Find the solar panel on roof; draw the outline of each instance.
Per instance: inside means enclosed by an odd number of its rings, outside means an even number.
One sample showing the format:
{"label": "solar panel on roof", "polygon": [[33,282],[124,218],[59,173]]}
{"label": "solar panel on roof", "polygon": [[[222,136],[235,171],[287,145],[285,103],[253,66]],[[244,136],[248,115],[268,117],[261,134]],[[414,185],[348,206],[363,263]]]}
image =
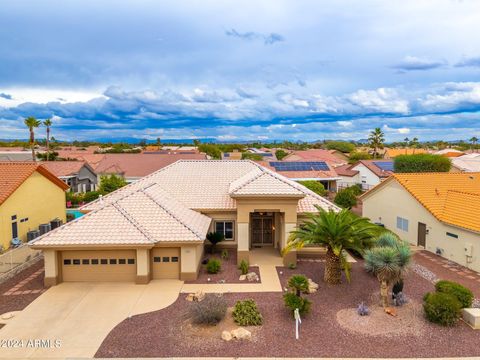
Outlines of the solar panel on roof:
{"label": "solar panel on roof", "polygon": [[320,161],[314,162],[269,162],[270,166],[274,167],[276,171],[313,171],[311,170],[318,171],[328,171],[329,168],[326,162]]}
{"label": "solar panel on roof", "polygon": [[394,170],[393,161],[389,162],[373,162],[374,165],[385,171],[389,171],[393,172]]}

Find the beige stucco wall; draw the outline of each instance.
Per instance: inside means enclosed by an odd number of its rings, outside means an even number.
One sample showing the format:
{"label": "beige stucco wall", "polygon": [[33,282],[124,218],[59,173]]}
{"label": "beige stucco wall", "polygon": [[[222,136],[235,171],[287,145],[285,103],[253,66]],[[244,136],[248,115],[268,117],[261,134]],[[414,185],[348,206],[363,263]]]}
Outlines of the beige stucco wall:
{"label": "beige stucco wall", "polygon": [[[215,221],[234,221],[234,240],[226,240],[218,244],[218,248],[232,247],[236,247],[237,243],[237,239],[238,237],[236,229],[237,215],[237,211],[210,212],[202,211],[203,214],[213,219],[212,220],[209,230],[209,232],[215,232]],[[210,244],[207,240],[205,244]]]}
{"label": "beige stucco wall", "polygon": [[[418,222],[425,223],[427,227],[428,233],[426,236],[426,249],[432,252],[436,252],[437,248],[442,249],[442,256],[464,266],[468,267],[476,271],[480,271],[480,234],[467,231],[460,228],[448,225],[439,221],[429,212],[404,188],[397,181],[393,180],[383,185],[383,187],[372,193],[363,199],[363,215],[369,218],[374,222],[381,222],[389,229],[395,232],[403,239],[412,244],[417,244],[418,228]],[[396,226],[397,216],[401,217],[409,221],[408,231],[399,230]],[[465,248],[471,246],[473,246],[472,258],[467,258]],[[445,234],[448,232],[458,235],[458,238],[449,237]]]}
{"label": "beige stucco wall", "polygon": [[[0,243],[4,248],[8,248],[12,237],[12,224],[11,215],[17,215],[18,237],[23,241],[27,241],[27,231],[38,229],[39,224],[47,223],[56,218],[58,218],[65,222],[66,218],[65,191],[59,187],[38,172],[34,172],[0,207]],[[20,222],[22,218],[28,218],[28,221]]]}

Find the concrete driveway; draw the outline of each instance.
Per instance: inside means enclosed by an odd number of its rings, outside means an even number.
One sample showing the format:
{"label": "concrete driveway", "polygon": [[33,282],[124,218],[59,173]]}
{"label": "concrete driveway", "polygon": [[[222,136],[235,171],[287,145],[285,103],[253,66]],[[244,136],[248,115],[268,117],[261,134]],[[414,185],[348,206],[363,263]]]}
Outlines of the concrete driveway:
{"label": "concrete driveway", "polygon": [[63,283],[48,290],[12,319],[4,328],[0,329],[0,358],[15,358],[19,359],[37,358],[93,357],[102,342],[111,330],[119,323],[130,316],[162,309],[172,304],[177,298],[184,282],[176,280],[155,280],[146,285],[139,285],[123,283]]}

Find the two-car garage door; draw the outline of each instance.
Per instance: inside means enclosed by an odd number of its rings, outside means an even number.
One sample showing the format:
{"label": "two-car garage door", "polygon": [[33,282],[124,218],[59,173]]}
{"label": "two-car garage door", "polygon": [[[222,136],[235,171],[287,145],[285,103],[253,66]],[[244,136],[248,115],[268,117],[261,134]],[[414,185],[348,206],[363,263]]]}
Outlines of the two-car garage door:
{"label": "two-car garage door", "polygon": [[[62,251],[61,256],[62,278],[64,282],[80,282],[78,281],[90,282],[101,281],[110,282],[114,281],[135,282],[137,271],[136,250],[105,250],[91,251],[83,250],[81,251]],[[150,250],[150,259],[152,279],[179,279],[180,275],[180,248],[154,248]]]}
{"label": "two-car garage door", "polygon": [[134,282],[136,278],[136,250],[119,250],[111,251],[103,250],[101,251],[63,251],[61,260],[62,268],[62,275],[63,281],[104,281],[108,282],[117,281],[125,281]]}

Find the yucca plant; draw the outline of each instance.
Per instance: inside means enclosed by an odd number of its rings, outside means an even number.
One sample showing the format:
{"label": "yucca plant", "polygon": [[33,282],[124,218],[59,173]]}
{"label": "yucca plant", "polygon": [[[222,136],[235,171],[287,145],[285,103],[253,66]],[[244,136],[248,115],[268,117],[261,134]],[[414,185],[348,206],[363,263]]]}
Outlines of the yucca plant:
{"label": "yucca plant", "polygon": [[350,279],[350,265],[346,260],[344,250],[353,250],[363,255],[364,250],[373,246],[375,239],[379,231],[379,227],[371,223],[365,218],[356,216],[346,209],[339,211],[329,210],[327,211],[317,206],[318,213],[312,213],[308,215],[309,219],[298,228],[292,232],[286,247],[283,251],[284,254],[292,250],[301,248],[305,245],[310,244],[322,245],[327,248],[324,281],[330,284],[337,284],[341,283],[341,274],[343,268],[348,282]]}
{"label": "yucca plant", "polygon": [[383,234],[379,239],[378,244],[383,246],[378,246],[366,251],[364,257],[366,270],[376,276],[380,283],[380,293],[383,307],[389,307],[388,294],[388,289],[391,284],[402,279],[402,277],[411,259],[411,252],[408,243],[395,239],[394,243],[391,237]]}

